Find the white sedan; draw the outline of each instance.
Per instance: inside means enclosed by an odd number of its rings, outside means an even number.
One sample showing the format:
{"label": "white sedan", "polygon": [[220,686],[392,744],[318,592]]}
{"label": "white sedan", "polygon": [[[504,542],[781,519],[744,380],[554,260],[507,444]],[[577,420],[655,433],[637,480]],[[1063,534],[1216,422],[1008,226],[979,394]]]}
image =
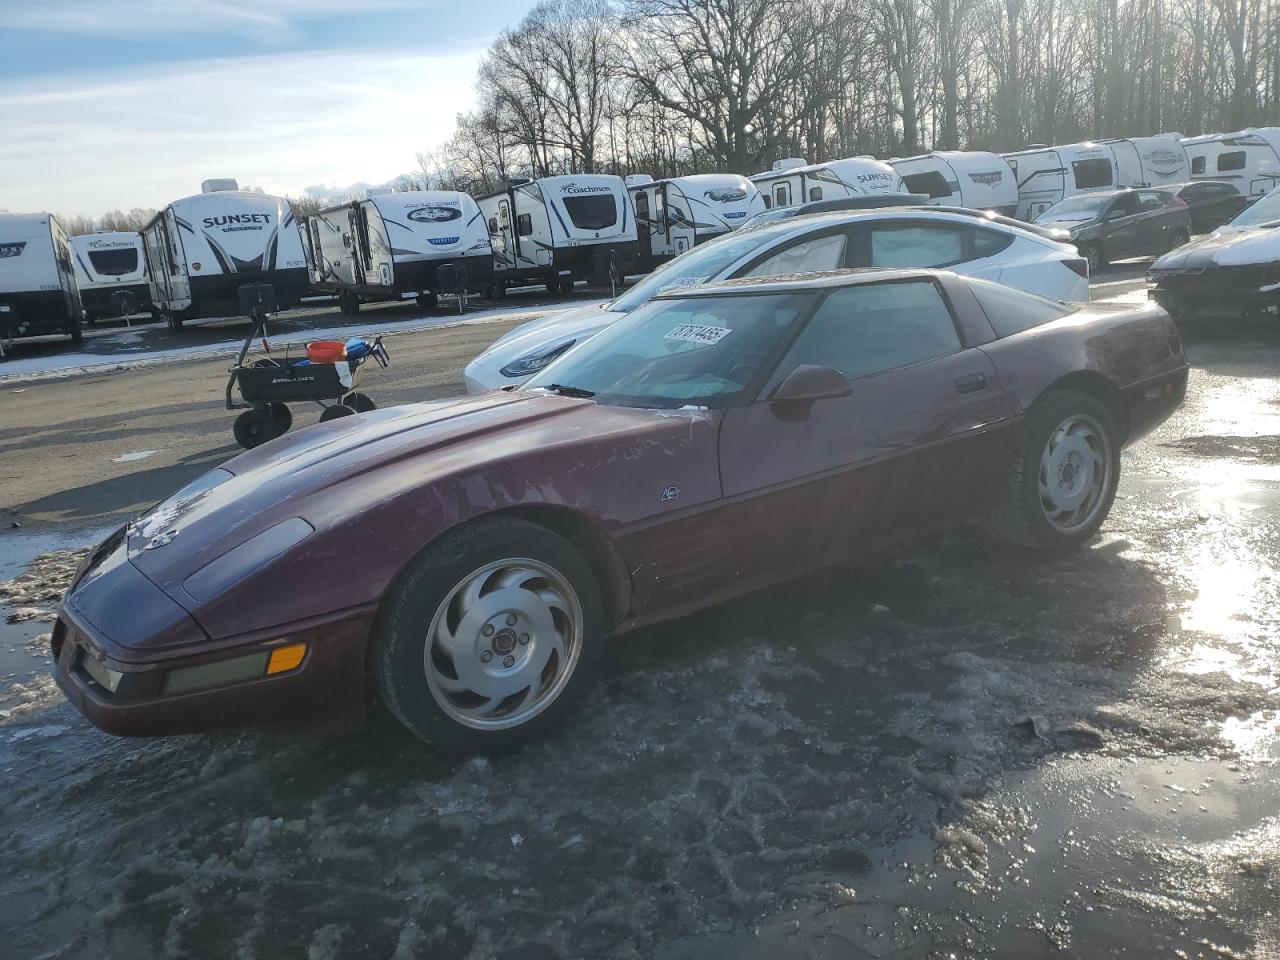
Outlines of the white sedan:
{"label": "white sedan", "polygon": [[726,279],[828,271],[856,267],[937,267],[998,282],[1062,301],[1088,301],[1088,266],[1074,247],[1009,223],[1007,219],[925,208],[894,208],[809,215],[738,230],[676,257],[611,302],[556,313],[513,329],[472,361],[465,369],[466,388],[472,394],[519,384],[558,357],[664,290]]}

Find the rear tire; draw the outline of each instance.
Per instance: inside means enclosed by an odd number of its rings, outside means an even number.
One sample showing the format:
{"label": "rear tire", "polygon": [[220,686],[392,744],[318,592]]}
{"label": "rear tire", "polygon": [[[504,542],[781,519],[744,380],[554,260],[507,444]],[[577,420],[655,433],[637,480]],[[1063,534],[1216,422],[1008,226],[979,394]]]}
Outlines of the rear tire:
{"label": "rear tire", "polygon": [[1169,250],[1174,250],[1190,241],[1190,234],[1188,230],[1180,229],[1172,234]]}
{"label": "rear tire", "polygon": [[548,529],[517,518],[481,520],[448,533],[413,561],[387,596],[375,635],[374,671],[381,698],[406,727],[435,747],[455,753],[500,753],[546,733],[584,700],[597,677],[605,630],[600,588],[585,558],[571,543]]}
{"label": "rear tire", "polygon": [[326,407],[320,417],[319,422],[323,423],[340,418],[354,415],[356,411],[350,407],[340,403]]}
{"label": "rear tire", "polygon": [[1109,407],[1096,397],[1080,391],[1048,391],[1032,407],[1015,443],[1006,486],[1000,501],[987,517],[989,531],[1001,540],[1047,552],[1068,552],[1083,546],[1097,533],[1112,507],[1120,475],[1120,447],[1115,417]]}
{"label": "rear tire", "polygon": [[274,422],[277,436],[283,435],[291,428],[293,421],[292,413],[287,404],[276,402],[267,403],[268,412]]}
{"label": "rear tire", "polygon": [[233,433],[238,444],[245,449],[252,449],[274,438],[277,434],[275,421],[268,410],[255,408],[243,412],[236,419],[233,425]]}

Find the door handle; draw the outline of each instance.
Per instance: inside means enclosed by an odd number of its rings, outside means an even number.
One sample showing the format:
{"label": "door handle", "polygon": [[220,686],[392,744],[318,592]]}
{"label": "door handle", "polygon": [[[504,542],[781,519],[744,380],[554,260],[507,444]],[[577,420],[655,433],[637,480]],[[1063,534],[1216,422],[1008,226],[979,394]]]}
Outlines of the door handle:
{"label": "door handle", "polygon": [[956,378],[954,382],[958,393],[968,393],[980,391],[986,389],[987,385],[987,379],[984,373],[979,372]]}

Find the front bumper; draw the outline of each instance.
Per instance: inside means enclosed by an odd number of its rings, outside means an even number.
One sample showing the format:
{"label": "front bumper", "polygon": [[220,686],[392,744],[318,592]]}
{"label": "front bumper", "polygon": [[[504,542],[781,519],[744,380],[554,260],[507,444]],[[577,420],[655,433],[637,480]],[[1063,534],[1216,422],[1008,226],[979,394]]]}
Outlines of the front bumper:
{"label": "front bumper", "polygon": [[[124,736],[162,736],[337,716],[361,710],[365,699],[365,654],[375,611],[367,607],[277,628],[264,633],[199,644],[198,651],[168,650],[149,658],[139,658],[137,651],[120,646],[65,605],[51,634],[56,682],[68,699],[91,723],[108,733]],[[174,671],[216,663],[305,642],[306,654],[299,666],[286,672],[177,694],[166,692],[166,678]],[[95,679],[90,669],[100,677],[109,671],[120,676],[114,692]]]}
{"label": "front bumper", "polygon": [[1187,271],[1151,273],[1149,279],[1155,283],[1147,295],[1176,318],[1204,319],[1211,318],[1225,319],[1280,318],[1280,276],[1248,268],[1208,268]]}

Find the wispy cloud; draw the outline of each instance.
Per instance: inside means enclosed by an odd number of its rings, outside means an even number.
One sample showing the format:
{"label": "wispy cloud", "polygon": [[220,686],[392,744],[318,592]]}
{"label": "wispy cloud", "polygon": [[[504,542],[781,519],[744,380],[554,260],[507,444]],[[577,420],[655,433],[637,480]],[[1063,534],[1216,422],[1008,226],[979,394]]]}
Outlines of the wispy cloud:
{"label": "wispy cloud", "polygon": [[339,14],[358,18],[381,10],[431,6],[415,0],[244,0],[46,0],[38,5],[6,4],[0,7],[0,29],[10,28],[135,38],[160,34],[202,34],[217,33],[245,35],[266,44],[281,43],[293,35],[295,26],[301,21]]}
{"label": "wispy cloud", "polygon": [[440,55],[368,50],[260,56],[145,67],[103,75],[71,75],[38,80],[0,96],[0,168],[6,172],[0,187],[0,208],[98,214],[117,207],[158,206],[196,191],[203,178],[226,176],[275,192],[299,193],[310,184],[382,183],[413,167],[415,153],[439,145],[451,132],[455,115],[472,104],[472,81],[482,47]]}

